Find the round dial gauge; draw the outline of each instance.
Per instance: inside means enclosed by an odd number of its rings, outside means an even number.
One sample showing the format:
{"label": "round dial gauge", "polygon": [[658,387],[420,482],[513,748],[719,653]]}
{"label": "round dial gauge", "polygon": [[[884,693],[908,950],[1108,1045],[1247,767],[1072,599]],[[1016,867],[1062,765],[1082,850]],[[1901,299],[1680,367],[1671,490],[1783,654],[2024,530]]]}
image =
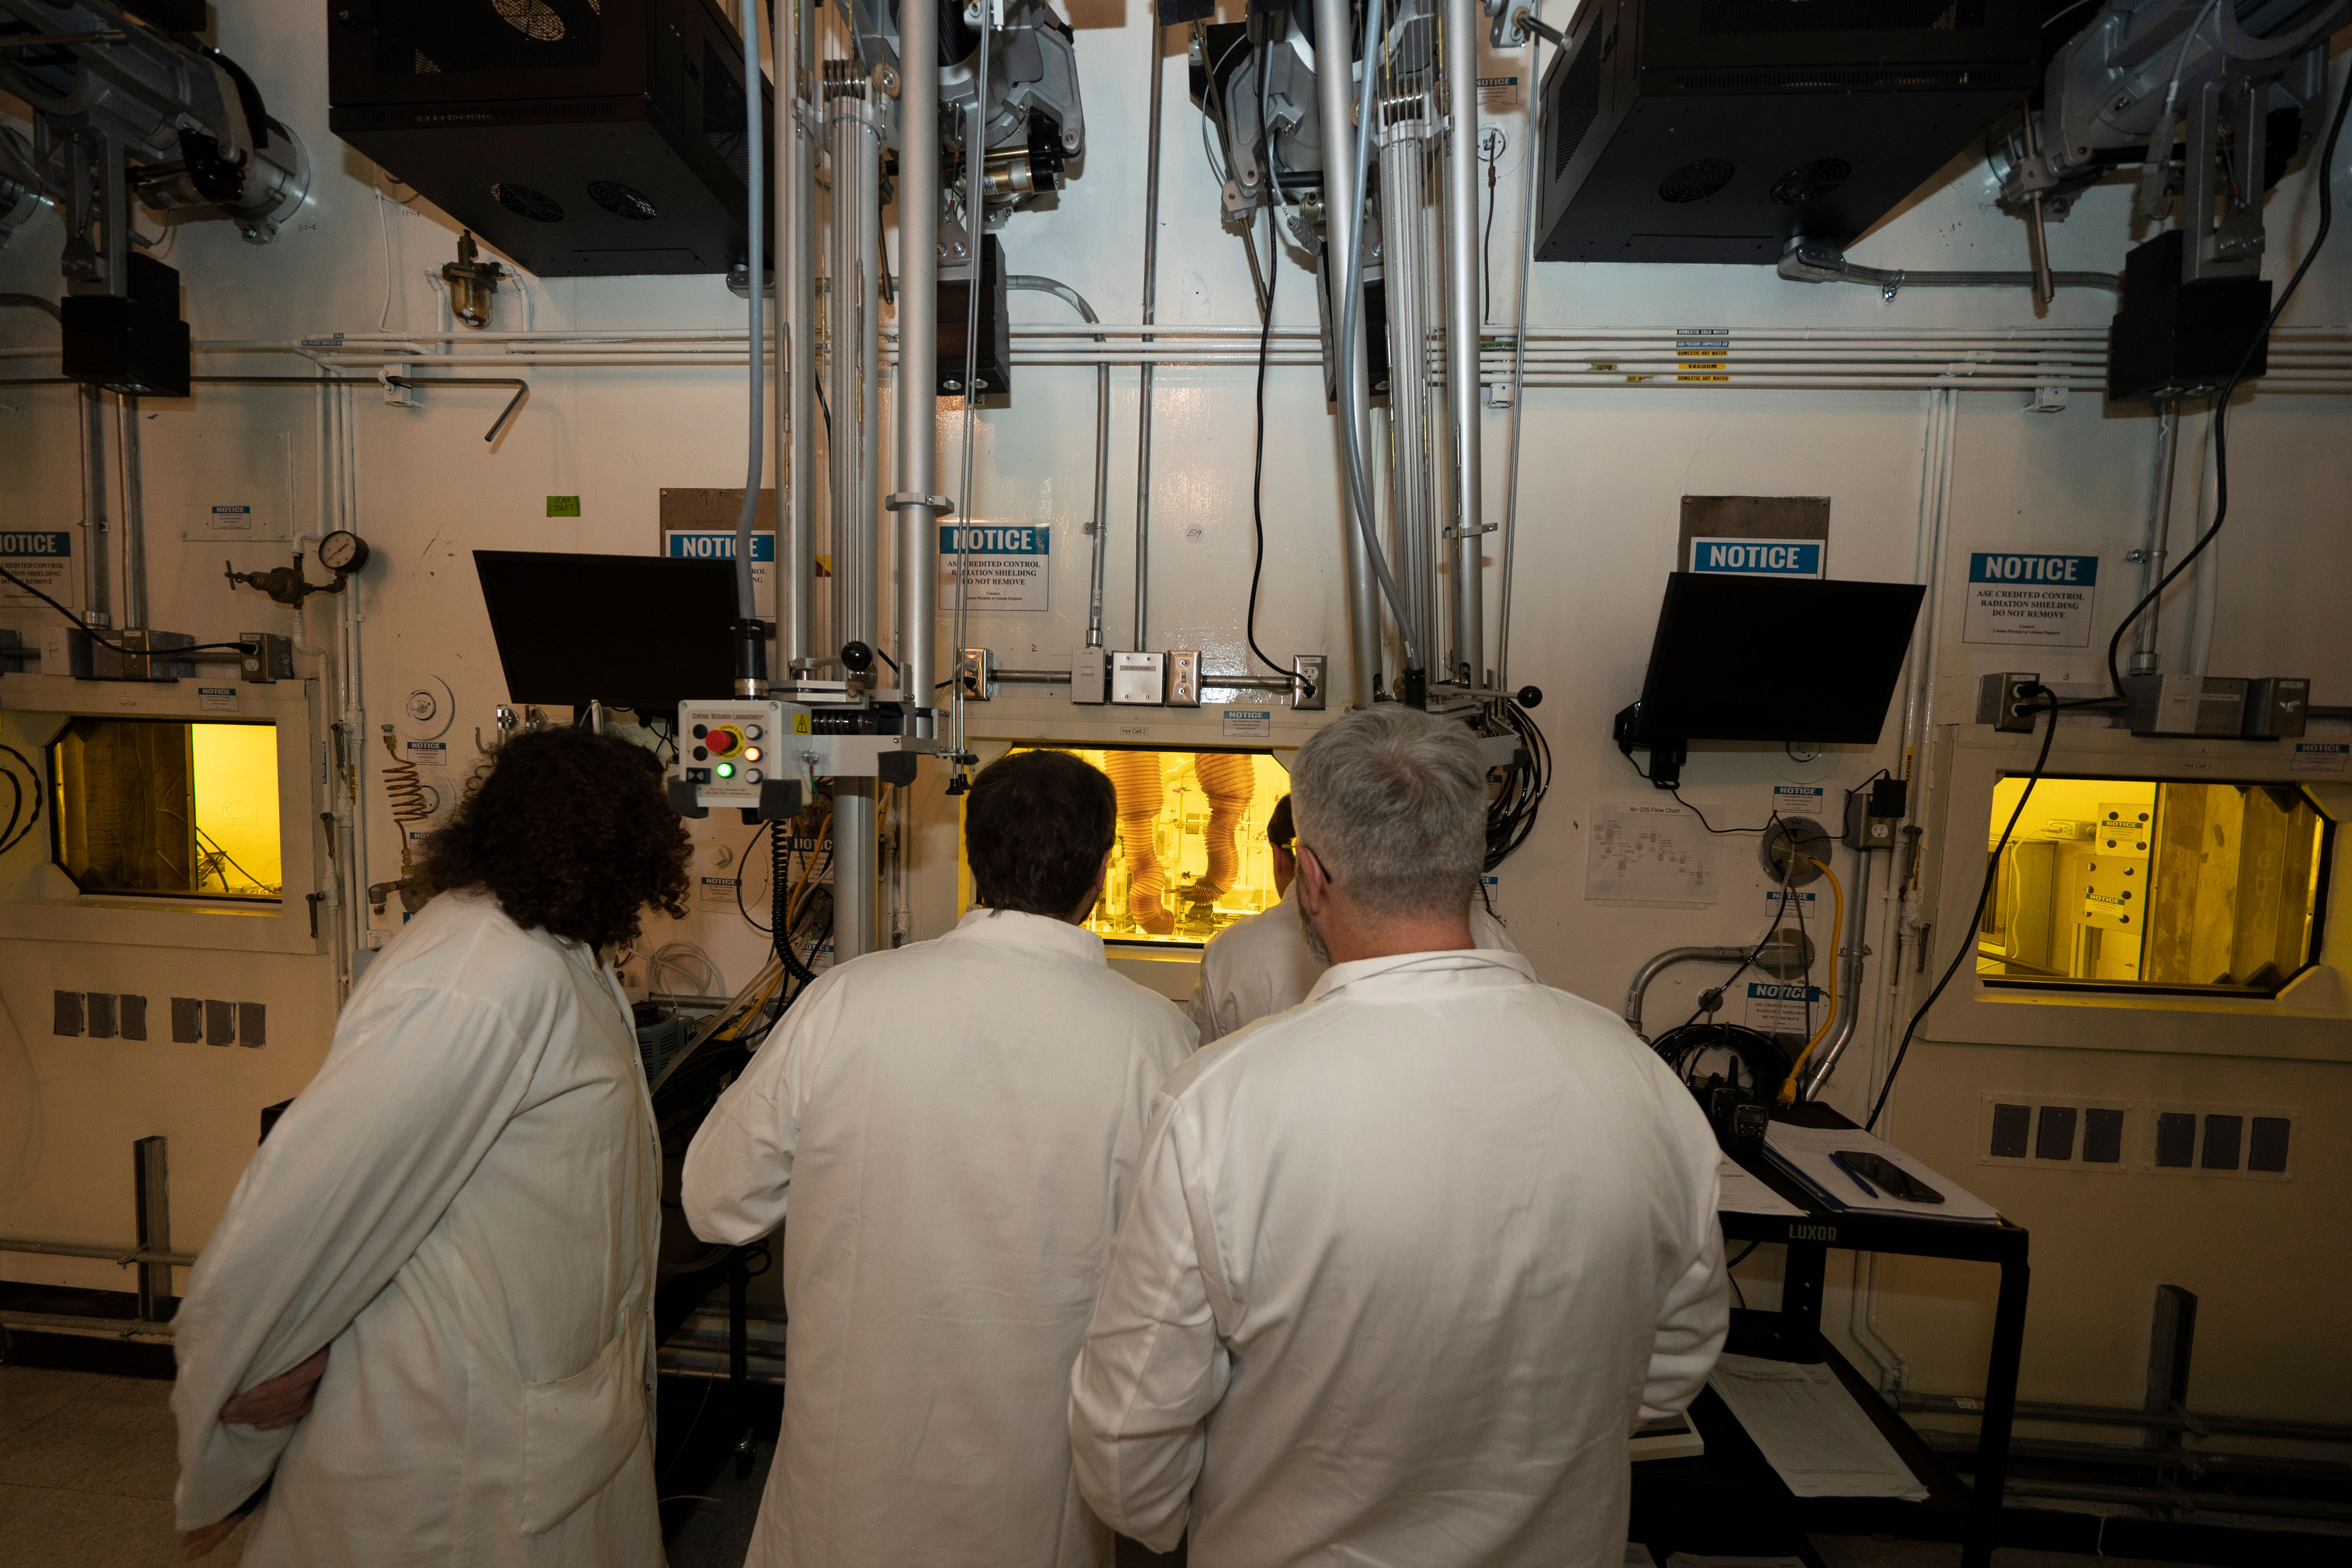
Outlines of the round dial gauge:
{"label": "round dial gauge", "polygon": [[358,535],[348,530],[336,530],[326,535],[318,548],[318,559],[324,567],[338,573],[351,573],[362,570],[369,559],[369,548]]}

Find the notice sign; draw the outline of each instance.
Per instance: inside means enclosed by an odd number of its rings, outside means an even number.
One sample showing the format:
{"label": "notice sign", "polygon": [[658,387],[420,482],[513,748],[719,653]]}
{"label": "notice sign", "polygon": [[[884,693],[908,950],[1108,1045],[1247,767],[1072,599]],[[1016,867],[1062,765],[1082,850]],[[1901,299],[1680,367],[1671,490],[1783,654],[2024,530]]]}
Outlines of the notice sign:
{"label": "notice sign", "polygon": [[2305,741],[2296,743],[2289,766],[2293,772],[2347,772],[2347,754],[2352,754],[2352,746],[2345,743]]}
{"label": "notice sign", "polygon": [[[734,530],[674,529],[663,529],[663,553],[672,558],[732,562],[734,559]],[[772,582],[776,544],[774,532],[754,532],[751,538],[755,605],[761,619],[773,619],[776,611]]]}
{"label": "notice sign", "polygon": [[726,907],[733,905],[738,900],[739,879],[732,877],[707,876],[698,879],[698,902],[704,905]]}
{"label": "notice sign", "polygon": [[1789,538],[1736,538],[1695,536],[1690,542],[1690,571],[1704,573],[1819,579],[1823,576],[1825,545],[1822,540]]}
{"label": "notice sign", "polygon": [[1785,984],[1756,980],[1747,985],[1747,1025],[1762,1032],[1808,1035],[1820,1020],[1823,994],[1821,988],[1796,982]]}
{"label": "notice sign", "polygon": [[[0,567],[33,588],[64,602],[70,602],[71,551],[73,536],[70,530],[29,530],[26,531],[0,531]],[[0,579],[0,605],[38,605],[40,600],[16,584]]]}
{"label": "notice sign", "polygon": [[2095,555],[2061,555],[2026,552],[1971,551],[1963,625],[1965,643],[2086,647],[2091,641],[2098,559]]}
{"label": "notice sign", "polygon": [[1226,709],[1223,716],[1223,735],[1227,737],[1265,738],[1272,736],[1272,710]]}
{"label": "notice sign", "polygon": [[967,524],[940,525],[940,550],[943,601],[952,591],[960,559],[970,567],[964,603],[972,611],[991,612],[1048,612],[1051,609],[1050,570],[1050,526],[976,521]]}

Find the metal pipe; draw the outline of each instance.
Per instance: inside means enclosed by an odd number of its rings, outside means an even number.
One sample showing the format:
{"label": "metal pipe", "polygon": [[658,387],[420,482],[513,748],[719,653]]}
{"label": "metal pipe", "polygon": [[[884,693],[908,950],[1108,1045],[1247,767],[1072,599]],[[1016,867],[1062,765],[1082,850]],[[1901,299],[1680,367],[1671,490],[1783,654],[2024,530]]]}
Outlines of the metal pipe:
{"label": "metal pipe", "polygon": [[[2021,1400],[2015,1406],[2016,1419],[2262,1437],[2295,1441],[2352,1444],[2352,1425],[2212,1415],[2175,1409],[2160,1412],[2118,1407]],[[1930,1394],[1906,1394],[1893,1403],[1899,1410],[1980,1416],[1984,1403],[1980,1396]],[[2131,1453],[2144,1459],[2150,1450],[2134,1448]]]}
{"label": "metal pipe", "polygon": [[1740,962],[1748,958],[1751,949],[1745,946],[1684,946],[1667,949],[1646,961],[1637,972],[1629,988],[1623,1017],[1637,1037],[1642,1035],[1642,1018],[1644,996],[1649,985],[1667,967],[1685,962]]}
{"label": "metal pipe", "polygon": [[1859,852],[1860,864],[1843,945],[1838,949],[1839,1015],[1832,1032],[1801,1071],[1795,1095],[1801,1103],[1815,1098],[1853,1036],[1860,1017],[1864,959],[1871,950],[1865,940],[1868,900],[1874,852],[1865,849]]}
{"label": "metal pipe", "polygon": [[1452,656],[1455,677],[1477,685],[1485,673],[1482,452],[1479,394],[1480,317],[1477,172],[1479,0],[1447,0],[1444,22],[1445,77],[1451,126],[1444,163],[1446,356],[1454,465],[1454,637]]}
{"label": "metal pipe", "polygon": [[[766,152],[761,127],[761,18],[759,0],[740,0],[740,30],[746,102],[745,115],[748,202],[746,274],[749,413],[748,448],[741,501],[732,541],[739,620],[749,622],[758,616],[752,570],[752,545],[767,432],[763,413],[765,368],[763,308],[765,293]],[[747,632],[738,651],[734,695],[740,697],[764,696],[764,684],[752,663]]]}
{"label": "metal pipe", "polygon": [[830,656],[850,641],[879,645],[879,246],[880,123],[869,80],[835,73],[828,63],[829,133],[834,208],[827,306],[831,350],[828,366],[833,421],[828,450],[831,481],[829,531],[834,559],[830,597]]}
{"label": "metal pipe", "polygon": [[[1094,512],[1087,529],[1092,540],[1087,648],[1102,647],[1102,618],[1106,560],[1105,538],[1108,523],[1108,445],[1109,431],[1110,377],[1108,364],[1097,365],[1095,462]],[[1006,280],[1008,289],[1049,293],[1072,305],[1087,323],[1098,323],[1098,318],[1089,303],[1075,288],[1057,280],[1036,275],[1010,275]],[[1096,332],[1094,341],[1107,343],[1108,339]]]}
{"label": "metal pipe", "polygon": [[[2161,405],[2158,416],[2158,444],[2145,541],[2139,554],[2141,598],[2146,599],[2161,578],[2166,559],[2177,462],[2179,403],[2168,401]],[[2132,674],[2155,674],[2162,664],[2157,649],[2161,607],[2160,598],[2150,601],[2137,625],[2135,648],[2128,667]]]}
{"label": "metal pipe", "polygon": [[58,1256],[106,1260],[123,1267],[134,1264],[158,1264],[189,1268],[196,1262],[196,1255],[164,1249],[151,1249],[135,1245],[110,1247],[17,1238],[0,1238],[0,1253]]}
{"label": "metal pipe", "polygon": [[898,419],[898,488],[890,502],[897,513],[898,548],[896,564],[902,699],[918,735],[929,731],[928,714],[935,676],[937,624],[937,514],[946,504],[938,495],[935,393],[940,182],[940,78],[937,16],[933,6],[916,5],[903,6],[900,19],[899,173],[898,199],[899,246]]}
{"label": "metal pipe", "polygon": [[[1144,251],[1141,321],[1148,328],[1155,322],[1161,141],[1163,129],[1164,32],[1154,5],[1147,31],[1150,41],[1150,60]],[[1147,361],[1140,370],[1139,406],[1139,448],[1135,530],[1136,550],[1133,650],[1147,651],[1150,570],[1150,515],[1151,457],[1153,366]],[[1155,340],[1149,333],[1141,340],[1148,343]]]}
{"label": "metal pipe", "polygon": [[773,444],[783,473],[778,489],[776,587],[777,643],[783,672],[810,655],[814,633],[815,353],[814,315],[815,220],[814,181],[816,145],[811,124],[811,37],[803,8],[807,0],[772,0],[776,36],[773,57],[777,88],[773,164],[780,208],[777,227],[777,374],[780,382]]}
{"label": "metal pipe", "polygon": [[106,498],[107,471],[103,441],[103,409],[99,388],[83,384],[79,401],[82,450],[83,520],[85,552],[83,616],[90,626],[103,628],[111,624],[110,579],[108,566]]}
{"label": "metal pipe", "polygon": [[124,575],[123,615],[125,627],[143,629],[149,627],[148,579],[143,526],[143,491],[139,428],[139,401],[136,393],[125,392],[118,396],[118,418],[124,529],[123,566]]}
{"label": "metal pipe", "polygon": [[[1538,210],[1539,155],[1549,114],[1540,85],[1543,34],[1530,29],[1528,78],[1538,89],[1530,94],[1527,149],[1522,158],[1527,170],[1522,209],[1522,233],[1519,239],[1507,449],[1505,515],[1501,526],[1501,575],[1494,685],[1509,687],[1510,634],[1516,558],[1517,517],[1525,392],[1531,262]],[[1531,17],[1523,8],[1514,13],[1514,22],[1523,24]]]}
{"label": "metal pipe", "polygon": [[[1335,289],[1354,274],[1360,236],[1351,194],[1356,186],[1356,145],[1350,61],[1354,31],[1350,0],[1315,0],[1317,89],[1326,199],[1326,277]],[[1350,652],[1349,693],[1351,706],[1369,706],[1381,662],[1379,612],[1367,542],[1353,517],[1346,450],[1351,438],[1360,451],[1370,448],[1369,367],[1360,347],[1362,321],[1357,320],[1355,342],[1339,345],[1342,363],[1352,365],[1352,373],[1339,389],[1339,417],[1353,423],[1342,431],[1342,473],[1339,517],[1347,574]]]}

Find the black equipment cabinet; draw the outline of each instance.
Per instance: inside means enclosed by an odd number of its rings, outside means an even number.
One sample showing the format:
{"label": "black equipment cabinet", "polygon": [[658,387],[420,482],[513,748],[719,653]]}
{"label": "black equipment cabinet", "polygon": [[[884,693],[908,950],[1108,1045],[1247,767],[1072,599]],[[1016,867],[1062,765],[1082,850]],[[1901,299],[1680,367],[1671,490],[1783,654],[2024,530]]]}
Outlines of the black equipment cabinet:
{"label": "black equipment cabinet", "polygon": [[[711,0],[535,0],[510,18],[490,5],[464,0],[329,0],[330,125],[335,133],[506,255],[543,277],[725,273],[747,255],[748,162],[740,36]],[[762,138],[772,136],[774,95],[762,81]]]}
{"label": "black equipment cabinet", "polygon": [[[1630,1539],[1649,1544],[1661,1563],[1668,1550],[1734,1554],[1812,1532],[1960,1542],[1962,1568],[1988,1568],[2000,1537],[2027,1302],[2029,1233],[2005,1219],[1990,1226],[1833,1211],[1759,1158],[1751,1172],[1804,1212],[1797,1217],[1721,1213],[1726,1242],[1785,1244],[1788,1253],[1780,1312],[1734,1310],[1727,1351],[1736,1354],[1828,1364],[1931,1495],[1925,1501],[1862,1498],[1799,1498],[1791,1493],[1725,1405],[1708,1389],[1694,1400],[1689,1415],[1707,1446],[1704,1456],[1635,1463]],[[1820,1333],[1827,1254],[1833,1249],[1953,1259],[1995,1265],[2000,1280],[1972,1485],[1964,1482]],[[1829,1128],[1853,1124],[1827,1106],[1810,1104],[1774,1112],[1775,1119]]]}
{"label": "black equipment cabinet", "polygon": [[2023,0],[1591,0],[1572,22],[1568,45],[1546,71],[1536,258],[1545,261],[1776,264],[1787,241],[1799,236],[1843,247],[1974,142],[1982,127],[2039,89],[2038,8]]}

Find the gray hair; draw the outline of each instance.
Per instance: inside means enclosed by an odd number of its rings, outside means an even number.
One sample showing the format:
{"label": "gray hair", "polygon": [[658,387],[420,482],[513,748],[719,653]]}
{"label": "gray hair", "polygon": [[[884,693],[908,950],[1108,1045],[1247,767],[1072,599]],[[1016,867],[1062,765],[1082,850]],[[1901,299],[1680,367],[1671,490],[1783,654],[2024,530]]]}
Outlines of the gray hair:
{"label": "gray hair", "polygon": [[1484,763],[1475,737],[1465,725],[1397,704],[1384,704],[1346,715],[1316,735],[1301,748],[1291,783],[1298,841],[1313,851],[1336,885],[1359,907],[1401,914],[1460,914],[1469,905],[1485,860],[1486,803]]}

